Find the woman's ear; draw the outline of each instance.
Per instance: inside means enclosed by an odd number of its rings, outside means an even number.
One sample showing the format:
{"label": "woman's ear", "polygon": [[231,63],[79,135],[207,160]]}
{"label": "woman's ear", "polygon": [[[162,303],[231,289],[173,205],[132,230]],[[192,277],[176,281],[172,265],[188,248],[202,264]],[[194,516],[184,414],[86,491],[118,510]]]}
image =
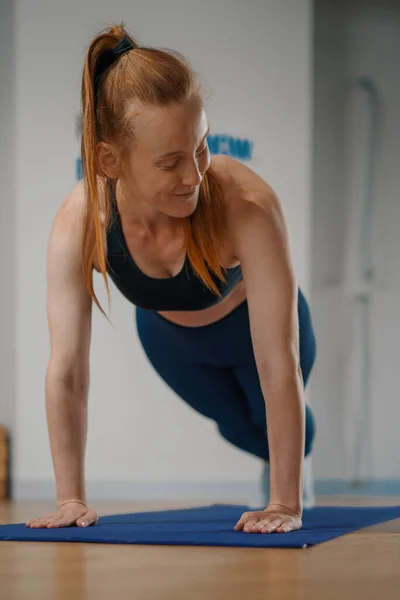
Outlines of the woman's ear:
{"label": "woman's ear", "polygon": [[118,179],[120,175],[121,168],[120,167],[120,161],[118,153],[116,148],[112,145],[105,142],[99,142],[97,145],[98,158],[100,167],[105,176],[111,179]]}

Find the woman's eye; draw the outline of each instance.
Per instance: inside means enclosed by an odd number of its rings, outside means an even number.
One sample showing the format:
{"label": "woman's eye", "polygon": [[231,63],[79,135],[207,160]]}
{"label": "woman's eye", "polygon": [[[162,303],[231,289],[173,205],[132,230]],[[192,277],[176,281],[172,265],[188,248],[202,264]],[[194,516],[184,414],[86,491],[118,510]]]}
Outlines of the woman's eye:
{"label": "woman's eye", "polygon": [[179,160],[178,162],[171,166],[164,166],[164,169],[167,170],[171,170],[175,168],[177,168],[175,167],[179,164]]}
{"label": "woman's eye", "polygon": [[[172,165],[164,165],[163,169],[164,168],[166,170],[172,170],[177,167],[180,161],[179,159],[177,162],[176,162]],[[197,154],[201,154],[207,149],[208,145],[207,141],[204,146],[200,149],[198,150]]]}

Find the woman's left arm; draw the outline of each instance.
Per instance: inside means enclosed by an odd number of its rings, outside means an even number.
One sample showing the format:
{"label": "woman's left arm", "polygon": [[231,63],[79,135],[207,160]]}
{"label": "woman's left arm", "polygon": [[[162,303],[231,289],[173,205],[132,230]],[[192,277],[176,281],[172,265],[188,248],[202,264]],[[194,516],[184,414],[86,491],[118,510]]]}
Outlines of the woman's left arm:
{"label": "woman's left arm", "polygon": [[270,456],[270,502],[268,510],[273,512],[288,511],[301,519],[302,509],[302,477],[305,437],[305,420],[304,389],[299,356],[298,312],[297,308],[298,288],[291,253],[288,229],[281,204],[271,187],[253,171],[237,161],[225,157],[222,161],[224,168],[227,197],[227,223],[236,256],[240,261],[247,294],[253,348],[262,391],[266,402],[268,439]]}

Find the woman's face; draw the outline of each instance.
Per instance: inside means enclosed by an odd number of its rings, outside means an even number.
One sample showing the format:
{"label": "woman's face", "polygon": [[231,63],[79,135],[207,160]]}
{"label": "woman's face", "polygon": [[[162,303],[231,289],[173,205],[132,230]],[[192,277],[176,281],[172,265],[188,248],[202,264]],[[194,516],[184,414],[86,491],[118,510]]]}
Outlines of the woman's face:
{"label": "woman's face", "polygon": [[134,145],[128,157],[128,165],[119,179],[119,184],[123,194],[125,208],[155,216],[159,213],[173,217],[185,217],[193,213],[197,204],[200,185],[204,174],[210,164],[210,155],[207,140],[209,130],[206,116],[201,101],[194,99],[189,102],[174,103],[164,107],[144,107],[139,110],[134,122],[135,138]]}

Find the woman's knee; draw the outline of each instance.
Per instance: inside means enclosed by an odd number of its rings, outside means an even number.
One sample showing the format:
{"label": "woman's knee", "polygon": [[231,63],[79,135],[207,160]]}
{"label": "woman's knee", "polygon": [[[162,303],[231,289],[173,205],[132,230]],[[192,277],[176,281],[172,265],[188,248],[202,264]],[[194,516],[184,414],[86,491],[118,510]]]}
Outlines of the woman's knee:
{"label": "woman's knee", "polygon": [[[269,451],[267,431],[253,425],[243,422],[243,427],[233,427],[227,424],[217,423],[218,429],[221,435],[229,442],[235,446],[243,449],[265,460],[269,460]],[[304,457],[312,452],[316,430],[315,419],[312,410],[307,404],[305,410],[305,450]]]}

